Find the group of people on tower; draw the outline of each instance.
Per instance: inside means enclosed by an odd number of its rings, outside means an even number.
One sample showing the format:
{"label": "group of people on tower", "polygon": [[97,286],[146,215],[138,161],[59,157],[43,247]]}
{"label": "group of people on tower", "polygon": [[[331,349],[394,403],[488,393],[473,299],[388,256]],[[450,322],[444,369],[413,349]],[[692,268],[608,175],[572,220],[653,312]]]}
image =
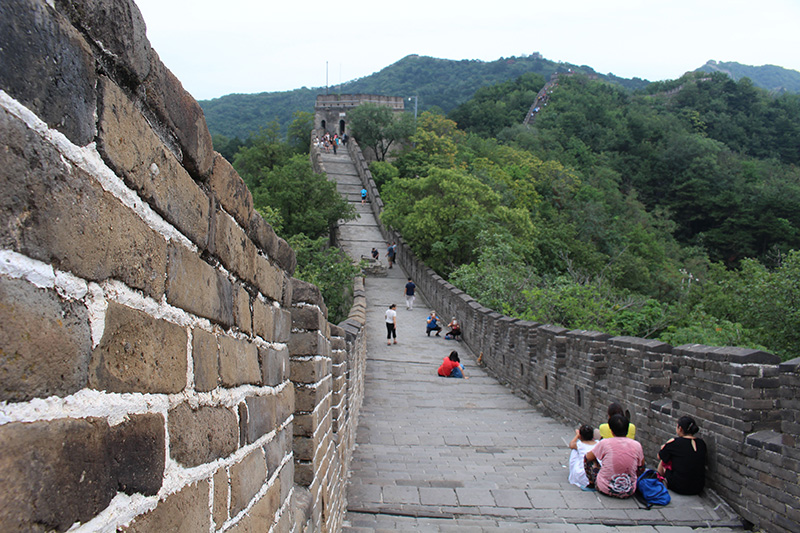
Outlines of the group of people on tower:
{"label": "group of people on tower", "polygon": [[[585,490],[597,490],[604,494],[620,498],[627,498],[635,494],[637,479],[644,469],[645,461],[642,445],[635,440],[636,428],[629,420],[629,416],[618,403],[612,403],[608,409],[608,422],[600,425],[597,431],[588,425],[581,426],[568,446],[571,450],[569,482]],[[668,489],[679,494],[692,495],[701,493],[705,483],[706,445],[702,438],[696,437],[699,428],[693,417],[683,416],[677,421],[676,436],[665,443],[658,453],[659,463],[657,469],[658,476]]]}

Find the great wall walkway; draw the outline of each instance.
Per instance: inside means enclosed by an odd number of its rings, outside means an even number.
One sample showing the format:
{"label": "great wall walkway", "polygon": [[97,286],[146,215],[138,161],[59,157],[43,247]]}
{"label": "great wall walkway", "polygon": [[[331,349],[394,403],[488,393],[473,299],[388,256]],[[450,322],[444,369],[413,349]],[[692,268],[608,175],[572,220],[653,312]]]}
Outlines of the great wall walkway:
{"label": "great wall walkway", "polygon": [[[364,401],[359,422],[348,493],[348,514],[343,531],[354,533],[385,531],[456,531],[460,532],[505,531],[623,531],[677,533],[699,529],[716,532],[741,530],[739,518],[714,497],[685,497],[674,495],[669,507],[649,510],[640,509],[634,500],[619,500],[580,490],[567,482],[569,451],[567,447],[575,428],[545,416],[480,369],[465,344],[425,335],[424,325],[428,310],[423,293],[418,295],[414,310],[406,311],[403,290],[407,276],[396,266],[385,278],[369,277],[366,281],[368,354]],[[357,206],[361,218],[341,227],[342,247],[357,259],[377,246],[385,265],[385,245],[371,211],[360,204],[361,183],[347,153],[322,155],[329,178],[337,180],[339,191]],[[459,350],[469,380],[444,379],[435,375],[440,362],[453,349]],[[391,302],[398,305],[398,345],[386,346],[383,314]]]}

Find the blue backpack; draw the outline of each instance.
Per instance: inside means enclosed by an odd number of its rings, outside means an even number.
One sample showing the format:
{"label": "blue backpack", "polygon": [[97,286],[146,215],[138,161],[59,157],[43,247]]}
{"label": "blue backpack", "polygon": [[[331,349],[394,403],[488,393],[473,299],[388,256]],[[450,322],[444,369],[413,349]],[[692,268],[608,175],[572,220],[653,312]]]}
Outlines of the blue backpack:
{"label": "blue backpack", "polygon": [[671,499],[668,491],[665,485],[660,479],[656,471],[651,469],[647,469],[639,476],[635,495],[638,501],[644,504],[646,509],[650,509],[654,505],[664,506],[670,503]]}

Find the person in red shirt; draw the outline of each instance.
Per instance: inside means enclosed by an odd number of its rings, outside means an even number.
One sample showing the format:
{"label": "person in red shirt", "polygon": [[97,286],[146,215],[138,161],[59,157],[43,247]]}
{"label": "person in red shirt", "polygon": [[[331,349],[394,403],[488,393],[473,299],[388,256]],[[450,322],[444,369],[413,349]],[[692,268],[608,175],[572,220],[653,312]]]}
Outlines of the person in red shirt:
{"label": "person in red shirt", "polygon": [[462,378],[467,379],[463,373],[463,367],[461,364],[457,351],[452,351],[449,356],[445,357],[442,364],[438,370],[438,375],[444,377]]}

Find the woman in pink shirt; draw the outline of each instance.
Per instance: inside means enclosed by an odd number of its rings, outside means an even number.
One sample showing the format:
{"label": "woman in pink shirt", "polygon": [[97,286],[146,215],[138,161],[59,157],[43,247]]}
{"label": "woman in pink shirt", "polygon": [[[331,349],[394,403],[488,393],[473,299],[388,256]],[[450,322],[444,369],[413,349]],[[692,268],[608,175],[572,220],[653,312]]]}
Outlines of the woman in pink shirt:
{"label": "woman in pink shirt", "polygon": [[594,484],[599,491],[607,495],[619,498],[627,498],[633,495],[636,489],[636,482],[638,476],[644,468],[644,458],[642,446],[639,442],[627,437],[629,422],[623,415],[615,414],[609,420],[609,426],[614,436],[610,438],[601,440],[585,457],[585,469],[590,485]]}

